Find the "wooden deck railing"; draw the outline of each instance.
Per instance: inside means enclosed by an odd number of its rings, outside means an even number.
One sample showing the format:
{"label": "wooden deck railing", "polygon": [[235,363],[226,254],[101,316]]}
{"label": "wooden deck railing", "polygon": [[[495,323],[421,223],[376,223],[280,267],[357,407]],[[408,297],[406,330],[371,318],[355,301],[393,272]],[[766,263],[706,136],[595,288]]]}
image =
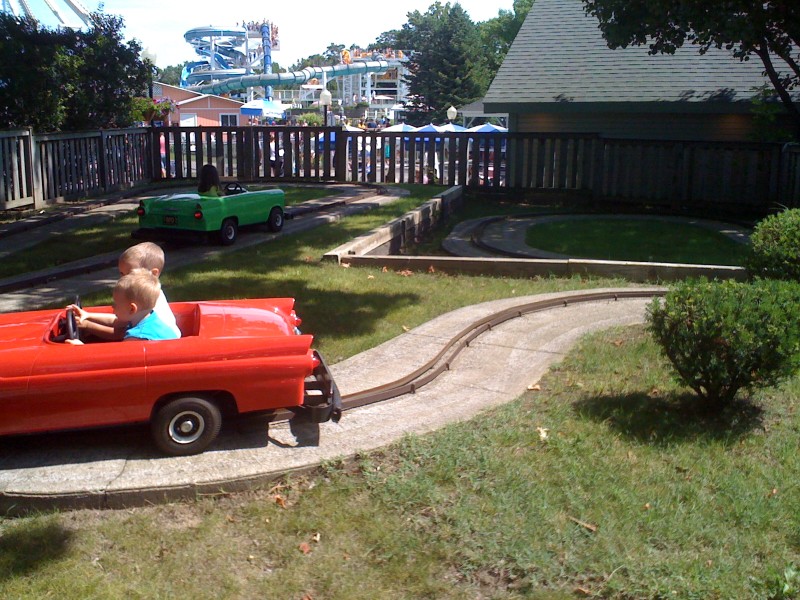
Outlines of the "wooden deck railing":
{"label": "wooden deck railing", "polygon": [[714,205],[765,210],[775,205],[800,206],[800,145],[610,139],[591,134],[363,132],[317,127],[167,127],[126,129],[66,134],[33,135],[29,130],[0,132],[0,209],[20,208],[102,194],[141,183],[178,180],[195,181],[203,164],[216,164],[222,179],[267,182],[346,182],[458,184],[474,188],[572,191],[634,203],[654,202],[678,206]]}

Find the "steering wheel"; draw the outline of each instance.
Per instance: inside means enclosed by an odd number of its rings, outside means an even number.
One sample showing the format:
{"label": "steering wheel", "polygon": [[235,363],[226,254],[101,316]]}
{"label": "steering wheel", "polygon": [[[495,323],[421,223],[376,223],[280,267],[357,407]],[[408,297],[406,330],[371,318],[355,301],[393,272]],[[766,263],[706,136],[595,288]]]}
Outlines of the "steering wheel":
{"label": "steering wheel", "polygon": [[74,310],[68,309],[66,312],[66,339],[77,340],[80,338],[80,332],[77,323],[77,321]]}
{"label": "steering wheel", "polygon": [[236,182],[230,182],[225,185],[225,190],[227,194],[237,194],[242,193],[246,191],[240,183]]}

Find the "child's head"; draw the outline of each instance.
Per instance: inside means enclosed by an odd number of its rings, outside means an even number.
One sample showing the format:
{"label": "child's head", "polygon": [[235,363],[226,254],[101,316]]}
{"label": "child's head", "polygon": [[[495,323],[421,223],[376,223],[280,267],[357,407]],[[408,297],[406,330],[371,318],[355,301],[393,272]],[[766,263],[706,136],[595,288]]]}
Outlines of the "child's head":
{"label": "child's head", "polygon": [[156,304],[160,294],[161,288],[158,278],[146,269],[140,268],[132,270],[117,281],[113,291],[113,311],[119,321],[128,322],[135,319],[137,315],[142,316],[152,311]]}
{"label": "child's head", "polygon": [[220,181],[218,172],[215,166],[211,164],[205,164],[201,169],[199,177],[198,192],[201,194],[208,191],[213,187],[220,188]]}
{"label": "child's head", "polygon": [[165,260],[165,256],[163,250],[159,245],[152,242],[143,242],[130,247],[120,255],[118,262],[119,270],[121,276],[127,275],[134,269],[145,269],[152,273],[155,277],[159,277],[164,268]]}

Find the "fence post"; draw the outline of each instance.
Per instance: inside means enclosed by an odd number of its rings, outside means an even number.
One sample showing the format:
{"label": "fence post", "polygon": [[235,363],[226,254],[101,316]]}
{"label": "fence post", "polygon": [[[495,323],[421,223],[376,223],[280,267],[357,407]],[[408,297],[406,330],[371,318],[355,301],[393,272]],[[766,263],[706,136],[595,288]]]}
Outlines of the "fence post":
{"label": "fence post", "polygon": [[[350,137],[349,133],[343,128],[336,134],[334,158],[335,156],[334,173],[334,180],[341,182],[346,182],[347,168],[347,148]],[[322,171],[327,179],[328,173],[327,168]],[[327,142],[327,137],[330,133],[326,133],[326,144]]]}
{"label": "fence post", "polygon": [[25,159],[31,170],[31,194],[33,198],[34,205],[34,209],[42,209],[45,205],[45,201],[42,184],[42,168],[40,152],[39,152],[34,133],[32,128],[28,128],[28,132],[26,148],[26,155]]}

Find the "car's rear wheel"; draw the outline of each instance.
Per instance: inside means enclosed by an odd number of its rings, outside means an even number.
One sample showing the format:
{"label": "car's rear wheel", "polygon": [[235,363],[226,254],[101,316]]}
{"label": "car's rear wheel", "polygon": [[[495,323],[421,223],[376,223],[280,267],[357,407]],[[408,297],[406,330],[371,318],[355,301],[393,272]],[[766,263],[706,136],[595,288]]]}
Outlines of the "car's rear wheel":
{"label": "car's rear wheel", "polygon": [[280,232],[284,224],[284,215],[283,210],[279,207],[273,207],[270,213],[268,221],[268,225],[269,229],[273,232]]}
{"label": "car's rear wheel", "polygon": [[156,446],[164,452],[171,455],[182,456],[200,453],[212,443],[219,433],[222,422],[220,410],[215,404],[204,398],[194,397],[181,397],[170,401],[160,408],[153,417],[151,423],[151,432]]}
{"label": "car's rear wheel", "polygon": [[231,245],[236,241],[238,234],[238,224],[234,218],[227,218],[222,223],[220,230],[220,240],[223,245]]}

